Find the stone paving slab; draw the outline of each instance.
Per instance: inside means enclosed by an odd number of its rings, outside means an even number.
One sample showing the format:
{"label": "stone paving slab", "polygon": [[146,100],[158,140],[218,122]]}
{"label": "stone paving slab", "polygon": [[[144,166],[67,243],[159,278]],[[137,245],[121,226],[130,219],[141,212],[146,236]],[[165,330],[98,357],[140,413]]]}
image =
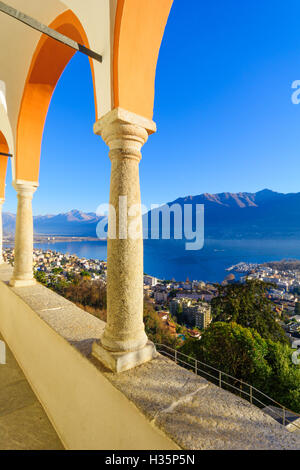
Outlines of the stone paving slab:
{"label": "stone paving slab", "polygon": [[[22,371],[18,365],[11,351],[6,346],[6,365],[0,365],[0,450],[63,450],[63,447],[47,416],[27,381]],[[0,335],[0,340],[4,339]]]}
{"label": "stone paving slab", "polygon": [[64,450],[62,445],[48,419],[40,404],[37,401],[31,405],[8,414],[0,418],[0,450]]}

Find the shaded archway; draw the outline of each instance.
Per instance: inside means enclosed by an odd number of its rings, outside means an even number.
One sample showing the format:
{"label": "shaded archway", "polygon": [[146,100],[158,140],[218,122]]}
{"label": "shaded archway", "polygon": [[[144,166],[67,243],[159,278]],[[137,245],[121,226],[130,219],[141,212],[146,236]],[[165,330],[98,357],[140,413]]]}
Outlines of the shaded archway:
{"label": "shaded archway", "polygon": [[[15,166],[15,179],[18,181],[28,181],[37,183],[39,178],[39,168],[41,145],[44,127],[47,114],[53,92],[60,77],[65,68],[75,53],[74,50],[48,37],[43,35],[40,40],[35,51],[28,74],[25,86],[19,114],[17,130],[16,155]],[[50,27],[78,42],[89,48],[88,39],[83,27],[78,19],[70,9],[56,18],[50,25]],[[95,87],[93,63],[90,58],[90,64]]]}

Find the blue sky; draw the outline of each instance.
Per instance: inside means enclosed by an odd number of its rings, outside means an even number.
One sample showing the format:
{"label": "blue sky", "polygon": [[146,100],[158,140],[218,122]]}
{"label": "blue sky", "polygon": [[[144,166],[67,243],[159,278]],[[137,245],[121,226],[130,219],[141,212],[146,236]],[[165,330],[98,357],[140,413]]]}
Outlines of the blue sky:
{"label": "blue sky", "polygon": [[[191,194],[246,191],[253,192],[267,187],[279,192],[300,192],[300,105],[293,105],[291,101],[293,80],[300,80],[300,0],[205,0],[174,1],[161,49],[157,69],[154,119],[157,123],[158,132],[150,137],[143,149],[143,157],[140,168],[142,199],[146,205],[158,204]],[[34,214],[65,212],[74,208],[86,211],[95,211],[98,205],[108,201],[110,170],[108,149],[101,139],[93,134],[94,112],[92,82],[88,60],[84,55],[76,54],[66,69],[57,86],[49,110],[43,139],[39,188],[34,197]],[[11,176],[9,170],[5,210],[16,211],[16,194],[10,184]]]}

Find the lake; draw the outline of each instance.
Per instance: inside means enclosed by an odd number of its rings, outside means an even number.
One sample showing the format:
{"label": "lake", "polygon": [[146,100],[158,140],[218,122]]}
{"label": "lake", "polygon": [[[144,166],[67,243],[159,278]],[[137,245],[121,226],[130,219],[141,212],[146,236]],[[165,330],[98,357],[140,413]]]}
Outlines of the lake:
{"label": "lake", "polygon": [[[300,240],[206,240],[203,250],[195,251],[186,251],[181,241],[167,240],[144,240],[144,271],[149,274],[161,279],[194,280],[200,280],[212,282],[221,282],[227,274],[225,269],[241,261],[263,263],[261,262],[280,260],[284,258],[291,258],[300,259]],[[92,242],[67,242],[39,243],[35,244],[35,248],[50,249],[65,253],[75,254],[81,257],[105,260],[107,255],[106,242],[100,240]]]}

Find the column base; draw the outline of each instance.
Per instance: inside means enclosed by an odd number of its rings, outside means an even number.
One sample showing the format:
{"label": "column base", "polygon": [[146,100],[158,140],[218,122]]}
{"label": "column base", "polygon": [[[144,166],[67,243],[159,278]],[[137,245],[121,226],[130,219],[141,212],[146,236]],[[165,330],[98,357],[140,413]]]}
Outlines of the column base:
{"label": "column base", "polygon": [[114,352],[106,350],[102,345],[96,342],[93,344],[92,351],[92,355],[108,368],[114,372],[122,372],[131,369],[135,367],[151,360],[158,356],[154,343],[148,341],[144,347],[140,349],[135,351],[123,352]]}
{"label": "column base", "polygon": [[25,287],[32,286],[37,284],[37,282],[35,279],[23,280],[18,280],[12,279],[9,281],[9,285],[12,287]]}

